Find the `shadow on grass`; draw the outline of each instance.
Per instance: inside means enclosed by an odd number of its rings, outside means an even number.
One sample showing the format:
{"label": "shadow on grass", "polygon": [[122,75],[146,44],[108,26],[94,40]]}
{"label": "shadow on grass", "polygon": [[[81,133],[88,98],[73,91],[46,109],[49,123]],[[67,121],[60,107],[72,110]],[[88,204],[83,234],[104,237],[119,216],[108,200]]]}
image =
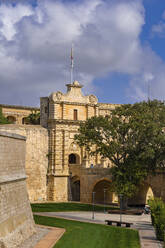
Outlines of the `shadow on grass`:
{"label": "shadow on grass", "polygon": [[[92,211],[92,204],[73,203],[72,203],[32,203],[31,205],[33,213],[34,212],[56,212],[73,211]],[[104,211],[104,207],[105,206],[95,205],[95,211]],[[113,207],[106,206],[105,209],[107,211],[113,209],[118,209],[118,207],[114,206],[115,207],[111,206]]]}

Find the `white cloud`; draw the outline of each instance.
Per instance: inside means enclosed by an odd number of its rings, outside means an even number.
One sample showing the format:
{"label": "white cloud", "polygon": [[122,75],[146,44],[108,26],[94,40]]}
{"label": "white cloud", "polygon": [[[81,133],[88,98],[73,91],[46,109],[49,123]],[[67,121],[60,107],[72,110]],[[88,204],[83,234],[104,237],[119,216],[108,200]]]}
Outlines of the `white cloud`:
{"label": "white cloud", "polygon": [[152,30],[152,34],[154,35],[156,34],[163,35],[164,37],[165,33],[165,22],[161,21],[160,20],[159,24],[153,25]]}
{"label": "white cloud", "polygon": [[[48,95],[51,91],[60,90],[64,90],[64,84],[69,82],[70,52],[71,43],[74,42],[75,76],[80,82],[86,86],[85,91],[94,91],[95,87],[92,82],[98,77],[104,76],[112,72],[117,72],[127,74],[131,77],[130,95],[136,99],[141,99],[145,97],[145,83],[149,80],[151,84],[156,83],[163,88],[164,65],[157,55],[149,48],[142,47],[139,37],[145,22],[144,9],[141,1],[137,0],[111,0],[107,1],[101,0],[86,0],[70,2],[44,0],[38,2],[38,6],[34,8],[27,3],[22,4],[18,0],[18,4],[14,7],[9,4],[4,4],[0,5],[0,22],[1,26],[0,53],[0,59],[1,63],[0,72],[0,85],[1,89],[0,94],[1,102],[22,104],[30,104],[34,105],[39,101],[38,97]],[[164,98],[164,90],[158,90],[155,85],[155,94],[160,94]]]}
{"label": "white cloud", "polygon": [[15,24],[21,20],[24,17],[32,15],[33,12],[31,7],[23,5],[19,5],[15,8],[9,5],[4,5],[4,4],[0,6],[0,13],[1,27],[0,32],[7,40],[11,40],[15,34],[16,33]]}
{"label": "white cloud", "polygon": [[156,34],[160,36],[164,36],[165,34],[165,10],[162,15],[162,21],[161,19],[159,23],[152,26],[152,35],[156,35]]}

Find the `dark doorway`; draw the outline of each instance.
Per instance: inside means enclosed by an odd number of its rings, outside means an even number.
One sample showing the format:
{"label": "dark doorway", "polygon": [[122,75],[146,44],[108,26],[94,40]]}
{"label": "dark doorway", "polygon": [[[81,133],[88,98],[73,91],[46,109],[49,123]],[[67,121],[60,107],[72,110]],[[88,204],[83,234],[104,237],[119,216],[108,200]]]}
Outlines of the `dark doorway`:
{"label": "dark doorway", "polygon": [[72,201],[80,201],[80,180],[78,180],[71,183],[72,198]]}

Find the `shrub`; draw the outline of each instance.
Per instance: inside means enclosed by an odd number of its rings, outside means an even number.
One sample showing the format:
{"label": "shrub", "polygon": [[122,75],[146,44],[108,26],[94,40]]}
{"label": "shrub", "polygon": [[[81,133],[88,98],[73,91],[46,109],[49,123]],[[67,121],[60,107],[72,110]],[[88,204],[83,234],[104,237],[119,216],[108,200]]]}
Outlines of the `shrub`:
{"label": "shrub", "polygon": [[41,124],[40,123],[40,112],[38,112],[35,110],[31,112],[32,113],[28,115],[30,116],[27,116],[25,120],[26,122],[26,124],[37,125]]}
{"label": "shrub", "polygon": [[0,106],[0,124],[10,124],[10,123],[7,119],[3,114],[2,112],[2,108]]}
{"label": "shrub", "polygon": [[155,225],[153,226],[155,226],[157,239],[162,241],[164,240],[165,224],[165,208],[163,209],[161,209],[160,214],[156,217],[155,221]]}
{"label": "shrub", "polygon": [[149,204],[151,209],[151,216],[152,224],[154,225],[156,233],[157,239],[163,241],[163,240],[165,241],[164,233],[165,231],[165,205],[161,199],[157,198],[153,199],[155,200],[149,200]]}

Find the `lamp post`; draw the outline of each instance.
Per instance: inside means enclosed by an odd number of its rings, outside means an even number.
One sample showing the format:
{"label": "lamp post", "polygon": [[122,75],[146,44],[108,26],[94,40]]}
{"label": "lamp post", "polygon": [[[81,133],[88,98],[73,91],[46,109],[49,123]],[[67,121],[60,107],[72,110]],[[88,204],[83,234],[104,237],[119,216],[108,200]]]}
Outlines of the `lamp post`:
{"label": "lamp post", "polygon": [[106,191],[108,189],[104,188],[103,192],[104,190],[104,214],[106,212],[105,209],[105,203]]}
{"label": "lamp post", "polygon": [[97,192],[92,192],[92,198],[93,206],[92,219],[94,219],[94,207],[95,197],[95,193]]}
{"label": "lamp post", "polygon": [[122,222],[122,196],[124,195],[121,194],[119,195],[120,199],[120,222]]}

